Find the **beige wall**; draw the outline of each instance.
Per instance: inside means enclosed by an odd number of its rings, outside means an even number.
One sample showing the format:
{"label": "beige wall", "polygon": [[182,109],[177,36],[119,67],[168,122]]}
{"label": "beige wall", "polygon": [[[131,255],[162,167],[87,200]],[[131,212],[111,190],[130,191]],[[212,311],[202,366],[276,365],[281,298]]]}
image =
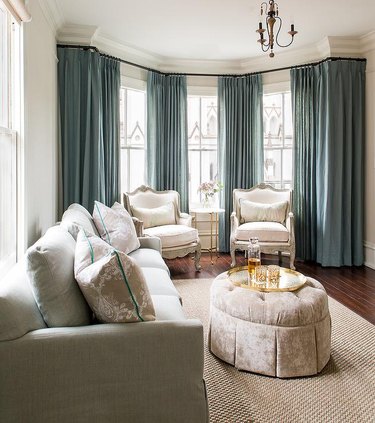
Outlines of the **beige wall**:
{"label": "beige wall", "polygon": [[50,226],[56,222],[57,216],[57,194],[58,190],[57,171],[57,85],[56,44],[55,37],[41,10],[38,0],[31,0],[26,3],[33,20],[23,26],[24,53],[24,125],[23,138],[24,160],[24,185],[23,201],[24,240],[22,244],[25,248],[34,242]]}

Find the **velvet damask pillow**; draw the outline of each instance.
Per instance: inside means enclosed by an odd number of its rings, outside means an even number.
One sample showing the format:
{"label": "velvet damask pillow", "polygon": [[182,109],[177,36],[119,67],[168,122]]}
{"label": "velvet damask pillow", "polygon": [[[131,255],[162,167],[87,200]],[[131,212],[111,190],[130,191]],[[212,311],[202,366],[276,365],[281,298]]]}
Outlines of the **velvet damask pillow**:
{"label": "velvet damask pillow", "polygon": [[98,230],[100,237],[114,248],[127,254],[139,248],[140,244],[132,218],[123,206],[117,202],[110,208],[95,200],[93,215],[93,219]]}
{"label": "velvet damask pillow", "polygon": [[155,320],[155,312],[153,304],[142,270],[135,261],[124,253],[114,249],[104,241],[97,236],[80,231],[77,238],[74,269],[77,282],[88,304],[98,320],[103,323],[121,323],[147,321]]}

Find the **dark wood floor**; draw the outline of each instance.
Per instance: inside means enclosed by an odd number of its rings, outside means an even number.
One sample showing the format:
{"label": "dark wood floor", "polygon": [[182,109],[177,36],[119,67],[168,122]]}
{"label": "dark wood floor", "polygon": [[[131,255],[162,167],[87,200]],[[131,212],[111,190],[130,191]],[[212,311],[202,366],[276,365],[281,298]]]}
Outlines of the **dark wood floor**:
{"label": "dark wood floor", "polygon": [[[322,283],[326,290],[328,295],[346,306],[370,322],[375,324],[375,271],[365,266],[359,267],[324,268],[314,263],[296,262],[296,269],[307,276],[313,277]],[[171,260],[166,260],[169,268],[173,279],[213,278],[230,268],[230,254],[222,254],[215,260],[212,266],[210,262],[210,257],[208,253],[203,253],[201,260],[202,269],[201,272],[196,272],[194,266],[194,261],[189,257]],[[262,263],[267,264],[278,264],[277,256],[268,255],[262,257]],[[237,253],[237,266],[245,265],[246,261],[243,254]],[[283,258],[282,266],[287,267],[289,262],[288,258]]]}

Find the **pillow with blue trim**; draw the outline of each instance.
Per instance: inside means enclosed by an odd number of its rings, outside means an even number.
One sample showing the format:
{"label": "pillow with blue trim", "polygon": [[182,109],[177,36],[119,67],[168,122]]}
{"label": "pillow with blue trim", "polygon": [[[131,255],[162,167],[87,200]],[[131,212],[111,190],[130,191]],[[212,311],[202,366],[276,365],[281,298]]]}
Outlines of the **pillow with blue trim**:
{"label": "pillow with blue trim", "polygon": [[152,300],[142,270],[133,258],[113,248],[99,237],[81,230],[78,234],[75,255],[75,262],[74,266],[75,276],[82,293],[98,321],[104,323],[123,323],[149,321],[155,320],[155,312]]}
{"label": "pillow with blue trim", "polygon": [[93,214],[92,215],[95,225],[98,230],[100,237],[115,249],[127,254],[141,247],[138,239],[132,217],[130,215],[122,205],[116,202],[114,204],[111,208],[95,200]]}

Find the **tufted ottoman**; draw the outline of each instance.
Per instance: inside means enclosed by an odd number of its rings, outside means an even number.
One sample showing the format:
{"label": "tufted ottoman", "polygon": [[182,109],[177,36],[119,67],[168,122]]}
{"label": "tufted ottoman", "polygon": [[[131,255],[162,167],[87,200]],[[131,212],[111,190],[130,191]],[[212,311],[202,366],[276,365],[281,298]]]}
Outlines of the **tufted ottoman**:
{"label": "tufted ottoman", "polygon": [[316,280],[308,278],[304,286],[297,291],[291,292],[257,292],[235,286],[230,282],[225,271],[214,280],[211,289],[210,322],[208,341],[210,351],[221,359],[239,369],[282,378],[314,375],[322,370],[329,360],[330,354],[331,332],[331,321],[328,306],[328,297],[322,285]]}

